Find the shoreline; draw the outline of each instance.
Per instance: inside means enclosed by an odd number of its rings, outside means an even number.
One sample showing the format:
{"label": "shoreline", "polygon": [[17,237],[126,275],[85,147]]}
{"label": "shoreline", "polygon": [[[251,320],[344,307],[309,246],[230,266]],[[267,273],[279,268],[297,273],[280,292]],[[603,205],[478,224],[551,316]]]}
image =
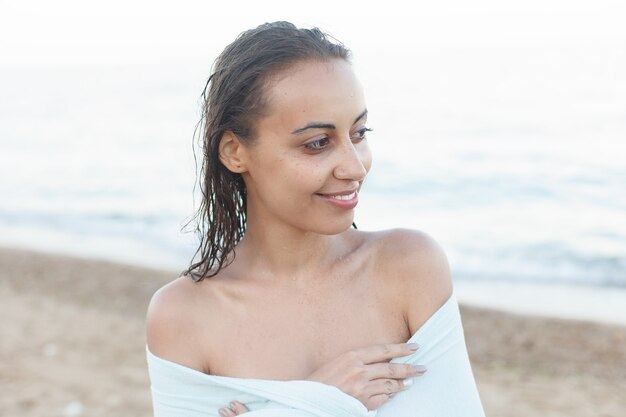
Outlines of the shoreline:
{"label": "shoreline", "polygon": [[[626,326],[626,287],[607,287],[584,285],[569,285],[561,283],[547,283],[469,279],[457,279],[452,270],[455,292],[459,303],[469,306],[516,314],[579,321],[590,321],[598,323]],[[19,251],[56,256],[63,258],[97,262],[105,262],[161,271],[168,271],[177,277],[182,268],[178,270],[173,266],[181,264],[173,257],[160,257],[162,265],[148,266],[148,257],[135,255],[146,250],[143,244],[130,244],[126,242],[126,255],[120,259],[119,251],[99,252],[95,249],[80,247],[74,238],[72,245],[68,246],[69,239],[58,243],[60,247],[71,249],[59,250],[50,245],[29,246],[29,242],[10,243],[0,241],[0,251]],[[103,248],[99,243],[96,248]]]}
{"label": "shoreline", "polygon": [[626,288],[618,287],[606,287],[575,285],[490,281],[479,281],[457,280],[454,284],[459,302],[468,306],[490,309],[514,314],[567,320],[626,326]]}
{"label": "shoreline", "polygon": [[[10,415],[37,417],[44,415],[69,417],[122,415],[151,416],[151,402],[145,356],[144,315],[151,295],[158,288],[176,277],[177,273],[105,261],[56,255],[0,247],[0,294],[5,311],[0,336],[0,386],[5,394],[0,400],[0,408]],[[460,301],[469,355],[487,416],[520,417],[533,414],[570,417],[621,416],[626,410],[626,327],[585,321],[555,319],[510,313],[471,306]]]}

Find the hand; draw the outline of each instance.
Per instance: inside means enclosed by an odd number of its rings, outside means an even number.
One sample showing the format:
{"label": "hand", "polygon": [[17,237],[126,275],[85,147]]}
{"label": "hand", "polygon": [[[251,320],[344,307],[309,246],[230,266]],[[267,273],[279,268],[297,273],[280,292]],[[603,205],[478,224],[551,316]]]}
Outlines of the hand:
{"label": "hand", "polygon": [[223,407],[218,410],[219,415],[223,417],[230,417],[237,416],[244,413],[249,411],[246,406],[241,403],[237,401],[231,401],[228,407]]}
{"label": "hand", "polygon": [[[344,392],[358,399],[370,410],[378,409],[398,392],[408,389],[412,382],[410,378],[423,375],[426,370],[425,366],[417,365],[388,363],[388,361],[396,357],[407,356],[414,353],[418,348],[417,344],[393,344],[375,345],[357,349],[346,352],[314,372],[305,379],[336,386]],[[221,417],[234,417],[249,411],[243,404],[237,401],[232,401],[228,407],[220,408],[219,413]]]}
{"label": "hand", "polygon": [[348,351],[320,368],[310,375],[307,380],[316,381],[335,386],[344,392],[358,399],[370,410],[377,409],[390,399],[395,393],[408,389],[412,382],[410,378],[423,375],[426,370],[424,366],[418,365],[388,363],[391,359],[412,354],[418,349],[417,344],[385,344],[369,346]]}

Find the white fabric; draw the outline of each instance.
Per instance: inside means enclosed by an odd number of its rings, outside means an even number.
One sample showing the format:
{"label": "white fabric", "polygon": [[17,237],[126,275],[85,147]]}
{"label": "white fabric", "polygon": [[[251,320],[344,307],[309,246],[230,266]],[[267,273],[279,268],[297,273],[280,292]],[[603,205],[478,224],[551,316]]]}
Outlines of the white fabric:
{"label": "white fabric", "polygon": [[485,417],[468,358],[457,301],[454,295],[407,341],[419,343],[420,347],[413,355],[392,360],[394,362],[426,365],[428,371],[422,376],[414,378],[411,388],[398,394],[376,411],[368,411],[362,403],[333,386],[310,381],[282,381],[238,378],[209,375],[157,357],[146,348],[155,417],[217,417],[219,407],[227,406],[230,401],[237,400],[245,404],[251,411],[245,414],[246,417],[447,417]]}

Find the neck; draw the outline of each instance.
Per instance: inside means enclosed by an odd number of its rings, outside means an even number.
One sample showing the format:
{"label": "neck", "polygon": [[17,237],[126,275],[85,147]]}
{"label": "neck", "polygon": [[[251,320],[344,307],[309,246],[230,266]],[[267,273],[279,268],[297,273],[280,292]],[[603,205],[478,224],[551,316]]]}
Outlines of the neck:
{"label": "neck", "polygon": [[285,224],[267,226],[253,220],[248,222],[245,236],[236,248],[237,256],[237,262],[244,264],[246,270],[255,272],[254,276],[285,280],[303,280],[318,277],[331,266],[338,253],[342,253],[341,248],[342,239],[339,234],[330,236],[299,230]]}

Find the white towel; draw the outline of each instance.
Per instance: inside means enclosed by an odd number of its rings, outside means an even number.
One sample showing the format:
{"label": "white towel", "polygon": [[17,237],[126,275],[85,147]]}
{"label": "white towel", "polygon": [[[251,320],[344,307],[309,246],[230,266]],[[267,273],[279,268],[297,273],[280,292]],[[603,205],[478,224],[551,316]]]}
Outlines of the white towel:
{"label": "white towel", "polygon": [[391,362],[419,364],[425,365],[428,370],[424,375],[414,378],[411,388],[398,394],[376,411],[368,411],[360,401],[335,387],[317,382],[299,380],[283,381],[226,377],[209,375],[155,356],[146,348],[155,417],[219,417],[218,409],[227,405],[231,400],[238,400],[250,408],[245,417],[447,417],[485,417],[468,358],[457,301],[454,295],[407,341],[419,343],[419,351],[409,356],[395,359]]}

